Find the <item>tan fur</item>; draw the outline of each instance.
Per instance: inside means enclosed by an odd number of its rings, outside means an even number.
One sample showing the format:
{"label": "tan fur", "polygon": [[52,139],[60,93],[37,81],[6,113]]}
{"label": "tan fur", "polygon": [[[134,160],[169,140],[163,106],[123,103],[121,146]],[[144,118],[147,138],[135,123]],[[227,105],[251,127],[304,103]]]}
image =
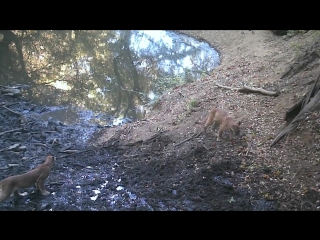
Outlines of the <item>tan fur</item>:
{"label": "tan fur", "polygon": [[229,129],[231,129],[230,138],[230,140],[234,138],[234,135],[239,135],[240,131],[240,124],[242,123],[236,123],[232,117],[230,116],[228,112],[222,109],[218,108],[212,108],[209,112],[209,114],[206,121],[204,125],[204,132],[206,135],[206,131],[208,127],[214,124],[216,125],[220,125],[220,128],[219,128],[217,140],[221,140],[223,132]]}
{"label": "tan fur", "polygon": [[43,195],[47,195],[51,192],[46,191],[44,186],[44,182],[50,174],[50,171],[56,159],[54,156],[47,156],[45,162],[39,165],[34,169],[26,173],[19,175],[11,176],[7,178],[0,181],[0,203],[10,197],[13,193],[15,197],[24,196],[28,193],[19,193],[19,189],[31,187],[35,184],[36,188],[39,188],[42,194]]}

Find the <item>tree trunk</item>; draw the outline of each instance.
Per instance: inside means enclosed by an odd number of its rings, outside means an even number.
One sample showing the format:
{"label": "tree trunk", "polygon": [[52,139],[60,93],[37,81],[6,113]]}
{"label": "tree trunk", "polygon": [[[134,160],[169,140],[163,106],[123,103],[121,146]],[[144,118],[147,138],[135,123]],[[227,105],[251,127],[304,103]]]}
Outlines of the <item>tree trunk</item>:
{"label": "tree trunk", "polygon": [[[271,147],[275,145],[276,143],[289,134],[292,130],[296,128],[300,122],[302,120],[310,113],[314,111],[319,110],[320,106],[320,92],[318,87],[318,90],[317,88],[318,82],[320,78],[320,75],[319,75],[313,87],[300,102],[302,103],[300,104],[302,109],[286,127],[278,134],[270,146]],[[310,100],[310,97],[313,95],[316,90],[315,89],[317,89],[317,92],[315,96]],[[307,103],[309,101],[311,102]]]}
{"label": "tree trunk", "polygon": [[296,117],[303,108],[307,105],[310,100],[310,98],[313,98],[315,94],[319,91],[320,87],[320,85],[319,81],[320,75],[319,75],[313,86],[309,92],[298,102],[291,107],[291,108],[286,111],[284,119],[287,123],[288,124]]}

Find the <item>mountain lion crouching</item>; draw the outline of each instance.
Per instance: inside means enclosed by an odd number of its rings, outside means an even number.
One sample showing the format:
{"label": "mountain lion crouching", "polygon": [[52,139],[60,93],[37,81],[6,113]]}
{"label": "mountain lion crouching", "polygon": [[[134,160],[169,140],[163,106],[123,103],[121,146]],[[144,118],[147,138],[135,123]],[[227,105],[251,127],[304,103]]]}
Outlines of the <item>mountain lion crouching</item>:
{"label": "mountain lion crouching", "polygon": [[11,176],[0,181],[0,203],[8,198],[9,198],[13,193],[15,197],[24,196],[28,193],[19,193],[19,189],[31,187],[35,184],[36,188],[40,189],[42,195],[47,195],[51,193],[45,190],[44,182],[50,174],[50,171],[56,159],[54,156],[47,156],[45,162],[39,165],[34,169],[30,171],[20,175]]}
{"label": "mountain lion crouching", "polygon": [[220,126],[218,133],[217,141],[220,141],[222,137],[223,132],[230,129],[231,130],[230,135],[230,140],[234,138],[234,135],[239,135],[240,133],[240,126],[241,122],[236,123],[234,119],[230,116],[228,112],[222,109],[218,108],[212,108],[209,112],[209,114],[206,121],[204,125],[204,132],[206,135],[207,128],[213,124],[217,125],[221,125]]}

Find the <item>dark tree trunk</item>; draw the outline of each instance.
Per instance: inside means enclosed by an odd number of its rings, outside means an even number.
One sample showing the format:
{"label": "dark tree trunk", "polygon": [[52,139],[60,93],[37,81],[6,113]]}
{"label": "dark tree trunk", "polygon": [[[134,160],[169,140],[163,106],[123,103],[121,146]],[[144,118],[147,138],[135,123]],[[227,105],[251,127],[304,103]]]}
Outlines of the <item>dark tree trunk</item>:
{"label": "dark tree trunk", "polygon": [[290,109],[286,112],[286,114],[285,119],[290,120],[287,125],[284,129],[280,131],[273,141],[270,146],[271,147],[273,146],[283,138],[285,138],[291,131],[295,129],[302,120],[312,112],[315,111],[319,110],[320,106],[320,96],[319,85],[320,73],[319,75],[315,82],[313,87],[310,90],[303,98],[302,100],[301,100]]}
{"label": "dark tree trunk", "polygon": [[313,98],[320,88],[320,83],[316,80],[314,85],[311,89],[300,101],[295,104],[289,109],[286,111],[284,119],[287,123],[288,124],[294,119],[305,106],[309,103],[311,97],[312,98]]}

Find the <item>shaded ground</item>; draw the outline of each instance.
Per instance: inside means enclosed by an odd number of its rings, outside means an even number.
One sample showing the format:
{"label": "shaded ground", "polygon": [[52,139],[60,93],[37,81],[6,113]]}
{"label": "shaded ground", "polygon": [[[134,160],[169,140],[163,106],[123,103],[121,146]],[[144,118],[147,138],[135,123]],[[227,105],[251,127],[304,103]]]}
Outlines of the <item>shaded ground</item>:
{"label": "shaded ground", "polygon": [[[26,190],[30,196],[15,200],[11,198],[1,204],[1,210],[237,210],[274,209],[274,204],[261,199],[255,204],[255,192],[251,190],[244,184],[238,184],[245,181],[245,172],[241,167],[242,154],[247,144],[240,140],[233,143],[221,143],[230,153],[226,154],[213,148],[208,149],[201,143],[188,144],[188,151],[184,151],[170,147],[172,141],[168,132],[159,132],[143,142],[139,141],[134,144],[122,144],[117,135],[97,147],[92,144],[93,138],[88,142],[90,132],[102,132],[108,129],[100,129],[94,126],[82,125],[66,126],[53,120],[45,121],[38,121],[36,117],[43,108],[17,98],[2,96],[1,100],[7,107],[16,112],[24,114],[26,120],[21,123],[21,117],[4,109],[0,111],[3,122],[1,132],[16,129],[16,131],[0,135],[2,150],[0,159],[2,178],[12,175],[20,174],[33,168],[44,161],[46,155],[51,154],[55,155],[58,159],[46,184],[47,188],[52,194],[46,197],[42,196],[32,188]],[[17,143],[21,145],[9,150],[4,149]],[[125,130],[118,132],[123,134]]]}
{"label": "shaded ground", "polygon": [[[16,200],[12,198],[0,204],[0,210],[187,210],[316,210],[319,205],[319,139],[318,135],[319,121],[316,113],[294,132],[287,142],[282,141],[274,149],[268,147],[273,138],[284,125],[282,120],[285,112],[308,88],[308,82],[314,80],[319,73],[319,59],[317,58],[292,75],[288,74],[286,78],[280,78],[296,62],[298,50],[292,46],[314,46],[314,42],[319,42],[317,32],[311,31],[307,34],[286,39],[280,38],[267,31],[186,31],[185,33],[208,41],[222,53],[222,63],[211,75],[191,84],[185,84],[169,91],[154,105],[145,120],[112,128],[82,124],[67,126],[53,120],[43,121],[39,116],[45,113],[42,106],[36,106],[18,97],[0,95],[0,100],[8,108],[25,116],[21,122],[21,116],[4,108],[0,108],[1,125],[0,129],[0,162],[1,179],[11,175],[20,174],[33,168],[44,161],[46,155],[51,154],[57,155],[57,160],[46,183],[47,188],[53,194],[43,197],[32,188],[26,190],[30,195]],[[207,139],[197,133],[201,130],[201,125],[195,124],[196,120],[205,118],[207,112],[213,105],[225,108],[242,121],[241,134],[234,142],[227,141],[217,142],[215,130],[210,128]],[[281,91],[279,98],[254,94],[244,94],[216,87],[215,83],[236,87],[246,85]],[[27,147],[23,148],[4,149],[15,144]],[[19,129],[9,133],[1,133],[13,129]]]}

